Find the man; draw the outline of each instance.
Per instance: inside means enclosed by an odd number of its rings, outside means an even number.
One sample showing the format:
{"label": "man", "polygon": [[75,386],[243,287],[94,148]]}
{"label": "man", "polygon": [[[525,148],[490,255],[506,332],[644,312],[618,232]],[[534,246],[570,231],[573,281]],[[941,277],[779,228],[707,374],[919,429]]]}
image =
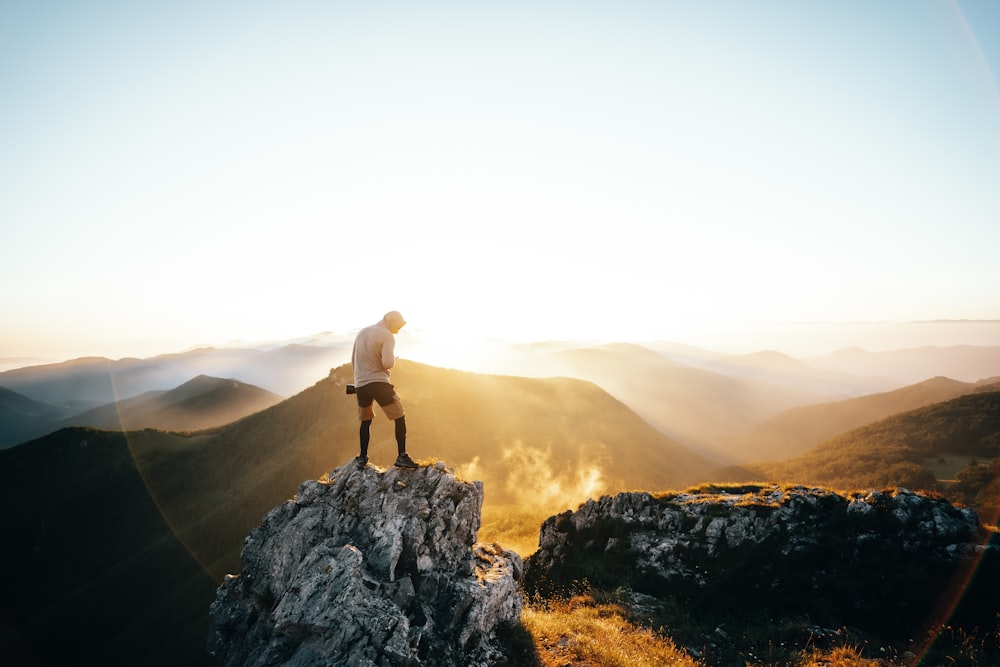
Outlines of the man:
{"label": "man", "polygon": [[361,467],[367,465],[371,423],[374,417],[373,401],[379,404],[386,417],[394,421],[398,455],[394,465],[403,468],[418,468],[417,464],[406,454],[406,426],[402,402],[389,381],[390,371],[395,362],[394,350],[395,342],[394,336],[406,322],[398,311],[390,311],[378,322],[361,330],[355,340],[352,355],[352,362],[356,395],[359,408],[360,430],[360,455],[355,459]]}

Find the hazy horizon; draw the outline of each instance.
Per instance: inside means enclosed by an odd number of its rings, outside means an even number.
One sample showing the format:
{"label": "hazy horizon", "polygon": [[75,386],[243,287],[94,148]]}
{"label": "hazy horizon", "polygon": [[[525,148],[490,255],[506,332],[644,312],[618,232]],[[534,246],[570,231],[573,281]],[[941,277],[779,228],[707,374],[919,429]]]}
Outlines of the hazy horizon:
{"label": "hazy horizon", "polygon": [[[503,366],[491,364],[491,355],[499,355],[506,347],[544,344],[584,347],[626,343],[648,346],[657,344],[683,346],[721,355],[743,355],[761,352],[776,351],[800,359],[818,358],[852,347],[859,347],[869,352],[878,352],[925,347],[946,347],[961,346],[1000,347],[1000,320],[956,321],[917,322],[864,322],[761,324],[693,334],[687,339],[599,339],[582,336],[571,339],[504,339],[468,332],[437,332],[407,325],[398,335],[397,351],[401,357],[424,363],[478,372],[495,370]],[[286,339],[254,340],[205,341],[188,344],[177,340],[175,345],[131,347],[118,341],[109,341],[107,347],[81,348],[66,355],[47,354],[0,356],[0,372],[26,366],[56,363],[90,357],[105,357],[109,359],[147,358],[209,348],[266,349],[289,344],[301,344],[325,347],[341,345],[346,363],[355,329],[311,333]]]}
{"label": "hazy horizon", "polygon": [[0,357],[144,356],[234,340],[288,340],[314,332],[355,330],[395,308],[428,337],[460,341],[464,334],[518,340],[676,341],[736,353],[765,348],[822,354],[847,345],[892,345],[876,324],[859,340],[823,333],[817,323],[1000,320],[1000,87],[1000,3],[982,0],[906,3],[666,3],[465,5],[440,2],[367,5],[309,0],[291,5],[237,7],[227,3],[6,3],[0,6],[0,208]]}

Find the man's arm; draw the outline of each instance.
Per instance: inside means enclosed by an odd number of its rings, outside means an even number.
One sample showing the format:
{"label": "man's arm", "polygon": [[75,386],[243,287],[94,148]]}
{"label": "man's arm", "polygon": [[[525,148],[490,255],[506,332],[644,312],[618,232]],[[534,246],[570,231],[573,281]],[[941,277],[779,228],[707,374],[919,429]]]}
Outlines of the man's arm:
{"label": "man's arm", "polygon": [[387,338],[383,343],[382,348],[381,359],[383,368],[387,370],[391,369],[394,365],[395,361],[394,349],[395,339],[393,335],[389,334]]}

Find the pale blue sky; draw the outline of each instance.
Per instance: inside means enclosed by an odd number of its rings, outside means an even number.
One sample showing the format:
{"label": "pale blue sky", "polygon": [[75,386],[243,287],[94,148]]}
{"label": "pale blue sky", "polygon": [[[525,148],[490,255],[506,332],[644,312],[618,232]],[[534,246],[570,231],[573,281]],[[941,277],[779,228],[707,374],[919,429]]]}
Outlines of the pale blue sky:
{"label": "pale blue sky", "polygon": [[425,332],[461,329],[524,338],[682,339],[697,345],[699,333],[777,322],[1000,318],[1000,4],[991,0],[952,2],[283,2],[7,2],[0,3],[0,357],[150,354],[238,339],[257,340],[356,328],[395,308]]}

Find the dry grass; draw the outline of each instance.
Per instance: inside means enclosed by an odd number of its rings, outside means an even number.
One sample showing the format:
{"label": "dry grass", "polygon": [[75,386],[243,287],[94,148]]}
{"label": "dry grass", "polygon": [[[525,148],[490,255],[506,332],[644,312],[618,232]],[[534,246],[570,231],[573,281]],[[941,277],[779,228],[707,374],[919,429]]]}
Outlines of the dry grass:
{"label": "dry grass", "polygon": [[[534,659],[531,664],[535,667],[706,667],[707,663],[691,656],[669,637],[630,622],[620,605],[596,601],[591,595],[579,595],[569,599],[551,599],[527,605],[522,612],[522,625],[534,644]],[[865,658],[862,649],[851,646],[838,646],[822,650],[814,647],[801,651],[793,651],[770,660],[753,659],[739,663],[749,667],[891,667],[906,664],[885,658]]]}
{"label": "dry grass", "polygon": [[813,651],[804,656],[802,661],[798,663],[798,667],[885,667],[888,663],[882,659],[873,659],[865,658],[860,655],[860,650],[852,647],[844,646],[821,652]]}
{"label": "dry grass", "polygon": [[527,606],[522,613],[522,623],[533,639],[541,667],[592,666],[613,667],[652,667],[668,665],[684,667],[704,667],[702,663],[695,660],[673,644],[671,640],[627,621],[621,608],[612,604],[598,604],[588,596],[579,596],[567,601],[550,601],[541,606]]}

